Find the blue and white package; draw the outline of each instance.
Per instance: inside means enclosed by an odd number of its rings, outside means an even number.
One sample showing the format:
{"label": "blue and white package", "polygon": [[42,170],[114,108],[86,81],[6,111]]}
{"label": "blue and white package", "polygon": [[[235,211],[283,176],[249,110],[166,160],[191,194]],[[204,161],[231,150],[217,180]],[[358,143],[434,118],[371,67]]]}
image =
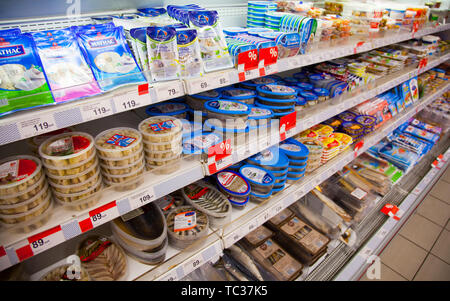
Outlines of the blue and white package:
{"label": "blue and white package", "polygon": [[263,167],[269,170],[271,170],[275,177],[276,171],[285,170],[289,167],[289,159],[277,146],[273,146],[266,149],[255,155],[248,158],[247,162],[254,165],[258,165]]}
{"label": "blue and white package", "polygon": [[14,28],[12,29],[0,30],[0,36],[4,37],[7,36],[16,36],[20,34],[21,34],[21,32],[20,28]]}
{"label": "blue and white package", "polygon": [[33,38],[36,43],[43,42],[51,42],[55,40],[61,40],[74,39],[75,37],[74,33],[72,32],[70,28],[65,28],[67,29],[50,30],[35,32],[30,33],[33,37]]}
{"label": "blue and white package", "polygon": [[284,58],[294,56],[298,54],[300,50],[301,45],[300,40],[300,35],[295,32],[286,33],[282,32],[273,32],[265,33],[267,32],[259,34],[260,38],[261,37],[273,40],[276,42],[278,50],[278,58]]}
{"label": "blue and white package", "polygon": [[228,47],[219,21],[219,17],[217,11],[206,11],[208,10],[199,11],[191,10],[188,14],[191,27],[197,29],[199,42],[201,51],[201,55],[203,60],[205,71],[208,72],[225,69],[233,67],[233,61],[228,51]]}
{"label": "blue and white package", "polygon": [[255,91],[249,89],[239,88],[227,87],[223,89],[221,89],[222,98],[225,99],[234,100],[246,103],[247,104],[253,104],[256,97],[256,95]]}
{"label": "blue and white package", "polygon": [[286,155],[290,160],[303,160],[307,159],[309,154],[309,150],[305,145],[298,141],[292,138],[288,138],[280,144],[280,148]]}
{"label": "blue and white package", "polygon": [[391,143],[387,143],[379,152],[379,155],[383,158],[389,161],[396,166],[404,171],[408,170],[412,166],[418,161],[419,155],[415,153],[397,145]]}
{"label": "blue and white package", "polygon": [[414,118],[411,118],[408,122],[413,126],[439,135],[442,133],[442,128],[423,122]]}
{"label": "blue and white package", "polygon": [[200,48],[197,36],[197,29],[177,29],[176,32],[177,47],[178,51],[179,61],[181,72],[181,78],[188,78],[201,77],[203,73],[203,62],[201,56]]}
{"label": "blue and white package", "polygon": [[147,49],[149,60],[150,69],[152,81],[158,82],[159,81],[165,81],[178,79],[180,75],[179,54],[178,56],[176,31],[174,27],[170,26],[151,26],[147,28]]}
{"label": "blue and white package", "polygon": [[122,27],[116,27],[112,29],[107,29],[100,31],[95,31],[79,32],[77,35],[78,42],[83,52],[86,59],[89,63],[96,79],[102,91],[109,91],[127,85],[146,83],[145,77],[142,74],[127,44],[124,36]]}
{"label": "blue and white package", "polygon": [[191,137],[189,137],[183,140],[183,154],[201,154],[207,152],[209,148],[219,143],[223,140],[222,136],[216,133],[210,132],[202,132],[195,134]]}
{"label": "blue and white package", "polygon": [[138,55],[136,55],[139,65],[143,71],[147,71],[149,68],[149,61],[147,53],[146,32],[146,27],[142,27],[138,28],[134,28],[130,30],[130,35],[132,40],[133,40],[132,46],[134,49],[134,53]]}
{"label": "blue and white package", "polygon": [[426,144],[420,141],[416,138],[415,137],[408,134],[395,134],[397,135],[393,135],[392,143],[393,143],[401,147],[403,147],[409,150],[414,152],[420,156],[426,151],[427,151],[428,147]]}
{"label": "blue and white package", "polygon": [[48,83],[52,91],[55,101],[59,103],[96,95],[102,93],[95,79],[91,69],[87,63],[76,41],[71,38],[66,40],[56,40],[52,42],[37,42],[36,46],[43,65],[44,70],[48,79]]}
{"label": "blue and white package", "polygon": [[139,8],[138,11],[143,13],[149,16],[154,16],[154,17],[162,15],[168,12],[166,10],[165,8]]}
{"label": "blue and white package", "polygon": [[[115,26],[113,22],[107,22],[109,23],[95,24],[91,24],[79,26],[73,26],[69,29],[76,34],[81,32],[92,31],[101,31],[107,29],[113,29]],[[63,29],[66,30],[68,29]]]}
{"label": "blue and white package", "polygon": [[270,193],[275,183],[275,178],[273,174],[268,170],[259,166],[249,164],[245,164],[239,169],[239,173],[249,182],[251,187],[251,191],[258,194],[265,194]]}
{"label": "blue and white package", "polygon": [[426,131],[427,130],[420,129],[410,125],[403,131],[406,133],[419,138],[430,142],[435,143],[437,142],[440,136],[436,134]]}
{"label": "blue and white package", "polygon": [[223,33],[224,31],[225,36],[234,36],[239,34],[243,34],[247,33],[247,29],[246,28],[238,27],[225,27],[227,28],[223,28]]}

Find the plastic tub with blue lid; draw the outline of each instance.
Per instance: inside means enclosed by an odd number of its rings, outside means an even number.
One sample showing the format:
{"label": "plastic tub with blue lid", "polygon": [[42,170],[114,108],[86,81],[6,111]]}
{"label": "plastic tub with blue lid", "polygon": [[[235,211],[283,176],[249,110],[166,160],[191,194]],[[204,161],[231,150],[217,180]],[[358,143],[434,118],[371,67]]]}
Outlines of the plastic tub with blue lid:
{"label": "plastic tub with blue lid", "polygon": [[256,94],[254,90],[247,89],[241,88],[227,87],[223,89],[221,89],[222,99],[234,100],[242,102],[248,104],[253,104],[256,97]]}
{"label": "plastic tub with blue lid", "polygon": [[162,115],[167,116],[171,116],[180,119],[186,119],[186,115],[189,108],[187,104],[183,103],[173,102],[163,102],[165,103],[160,103],[154,104],[148,107],[147,106],[146,112],[148,116],[160,116]]}
{"label": "plastic tub with blue lid", "polygon": [[281,109],[289,107],[289,108],[293,108],[294,107],[297,100],[297,98],[283,99],[269,98],[261,96],[258,96],[257,101],[256,99],[255,104],[258,103],[261,105],[274,107],[272,108],[277,109]]}
{"label": "plastic tub with blue lid", "polygon": [[315,88],[311,91],[317,96],[319,102],[323,102],[329,99],[330,97],[330,93],[328,89],[322,88]]}
{"label": "plastic tub with blue lid", "polygon": [[297,94],[295,90],[288,86],[277,84],[264,84],[266,85],[257,86],[256,89],[258,93],[259,96],[276,99],[290,99],[294,98],[298,95]]}
{"label": "plastic tub with blue lid", "polygon": [[295,111],[295,105],[287,106],[281,106],[267,105],[260,103],[257,99],[255,102],[255,106],[267,109],[271,109],[274,113],[274,117],[280,116],[276,114],[278,114],[282,113],[282,114]]}
{"label": "plastic tub with blue lid", "polygon": [[220,99],[221,95],[219,91],[215,90],[211,90],[203,92],[202,92],[198,94],[191,95],[187,95],[186,98],[186,102],[190,107],[191,109],[199,111],[203,111],[204,109],[204,105],[207,101]]}
{"label": "plastic tub with blue lid", "polygon": [[227,27],[223,28],[223,31],[226,36],[234,36],[239,34],[243,34],[247,33],[247,29],[242,27]]}
{"label": "plastic tub with blue lid", "polygon": [[307,105],[307,104],[306,100],[302,97],[298,97],[296,102],[295,105],[295,111],[297,111],[298,112],[303,110]]}
{"label": "plastic tub with blue lid", "polygon": [[228,199],[232,206],[237,209],[241,209],[241,210],[245,208],[250,199],[250,196],[245,197],[247,198],[240,198],[232,197],[228,197]]}
{"label": "plastic tub with blue lid", "polygon": [[246,143],[247,137],[250,129],[248,127],[244,129],[232,129],[224,128],[220,126],[216,125],[210,120],[206,120],[204,123],[204,130],[207,131],[212,131],[214,132],[222,135],[224,140],[226,140],[231,138],[235,139],[231,142],[233,143],[242,144]]}
{"label": "plastic tub with blue lid", "polygon": [[294,139],[290,138],[288,138],[280,144],[280,148],[286,155],[290,160],[307,160],[309,153],[309,149],[303,144]]}
{"label": "plastic tub with blue lid", "polygon": [[[230,100],[218,99],[220,100],[212,100],[205,103],[205,109],[206,109],[211,123],[217,126],[232,129],[245,129],[247,126],[248,115],[252,112],[250,108],[247,104],[238,101]],[[220,123],[217,121],[219,119]]]}
{"label": "plastic tub with blue lid", "polygon": [[286,112],[282,112],[274,113],[274,117],[276,118],[280,118],[284,116],[286,116],[296,111],[294,110],[296,109],[292,109],[292,110]]}
{"label": "plastic tub with blue lid", "polygon": [[308,158],[300,160],[289,159],[289,167],[293,167],[298,168],[306,167],[307,161]]}
{"label": "plastic tub with blue lid", "polygon": [[272,194],[276,194],[280,192],[285,188],[285,183],[284,185],[274,188],[273,187]]}
{"label": "plastic tub with blue lid", "polygon": [[283,172],[283,174],[278,176],[275,176],[275,183],[274,185],[276,186],[280,184],[278,183],[282,183],[286,180],[288,172],[288,168],[286,168]]}
{"label": "plastic tub with blue lid", "polygon": [[[285,176],[288,171],[288,168],[286,168],[286,169],[278,171],[272,170],[273,175],[276,177],[277,180],[279,178]],[[263,166],[263,167],[267,168],[264,166]]]}
{"label": "plastic tub with blue lid", "polygon": [[251,187],[251,191],[258,194],[266,194],[270,193],[275,183],[275,178],[272,173],[268,170],[260,166],[248,164],[245,164],[240,168],[239,173],[249,182]]}
{"label": "plastic tub with blue lid", "polygon": [[314,93],[306,91],[304,91],[300,93],[300,96],[306,100],[308,105],[308,106],[312,106],[317,104],[318,102],[318,97]]}
{"label": "plastic tub with blue lid", "polygon": [[[265,16],[263,12],[260,13],[256,12],[252,12],[247,15],[247,20],[251,20],[259,22],[265,22]],[[251,33],[251,35],[254,35],[254,33]]]}
{"label": "plastic tub with blue lid", "polygon": [[184,154],[199,154],[206,153],[209,148],[223,141],[223,137],[217,133],[207,132],[202,132],[195,134],[191,137],[184,139],[182,143],[183,151]]}
{"label": "plastic tub with blue lid", "polygon": [[273,111],[269,109],[255,106],[251,106],[251,111],[248,117],[248,123],[250,128],[253,129],[261,127],[266,127],[271,124],[271,120],[274,116]]}
{"label": "plastic tub with blue lid", "polygon": [[[188,110],[191,119],[196,120],[196,118],[200,118],[196,121],[202,121],[207,118],[208,115],[207,114],[205,109],[201,110],[196,110],[190,109]],[[204,119],[199,119],[202,118]]]}
{"label": "plastic tub with blue lid", "polygon": [[296,85],[300,88],[305,91],[311,91],[315,88],[314,87],[312,84],[304,82],[300,82]]}
{"label": "plastic tub with blue lid", "polygon": [[270,170],[274,173],[285,172],[289,165],[289,159],[284,153],[279,150],[278,146],[272,146],[251,157],[247,158],[247,162],[253,165],[258,165]]}
{"label": "plastic tub with blue lid", "polygon": [[303,175],[297,178],[293,177],[295,178],[290,178],[288,177],[286,181],[287,184],[293,184],[297,182],[303,178],[305,176]]}
{"label": "plastic tub with blue lid", "polygon": [[272,190],[268,193],[264,193],[264,194],[252,191],[250,194],[250,201],[257,203],[261,203],[268,199],[272,196]]}
{"label": "plastic tub with blue lid", "polygon": [[274,77],[270,76],[271,77],[268,76],[264,77],[258,78],[243,82],[240,83],[240,86],[247,89],[256,90],[257,87],[262,85],[271,84],[275,84],[279,82],[280,80]]}
{"label": "plastic tub with blue lid", "polygon": [[283,77],[283,82],[287,83],[285,84],[290,86],[293,85],[298,85],[300,83],[298,79],[294,77],[285,77],[284,79]]}
{"label": "plastic tub with blue lid", "polygon": [[251,189],[249,182],[238,172],[226,169],[217,173],[215,176],[217,185],[222,192],[226,195],[238,198],[246,198],[249,196]]}
{"label": "plastic tub with blue lid", "polygon": [[295,179],[303,177],[305,173],[305,170],[297,172],[291,171],[293,172],[289,171],[287,174],[287,179]]}
{"label": "plastic tub with blue lid", "polygon": [[300,173],[304,173],[306,169],[306,164],[302,166],[298,166],[290,165],[288,169],[288,173],[288,177],[293,177],[289,175],[290,174]]}

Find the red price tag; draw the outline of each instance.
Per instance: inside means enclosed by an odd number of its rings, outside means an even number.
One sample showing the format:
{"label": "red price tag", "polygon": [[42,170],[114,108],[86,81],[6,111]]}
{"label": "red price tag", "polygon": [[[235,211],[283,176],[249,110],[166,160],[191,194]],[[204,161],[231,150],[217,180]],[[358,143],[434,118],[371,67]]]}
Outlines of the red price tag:
{"label": "red price tag", "polygon": [[358,50],[357,51],[358,47],[362,47],[362,45],[366,42],[362,41],[359,41],[361,42],[358,42],[354,48],[354,54],[356,54]]}
{"label": "red price tag", "polygon": [[228,139],[217,144],[213,146],[208,149],[208,161],[207,163],[209,171],[211,175],[231,165],[232,165],[232,156],[231,139]]}
{"label": "red price tag", "polygon": [[438,161],[445,162],[443,154],[440,154],[437,158]]}
{"label": "red price tag", "polygon": [[239,81],[244,81],[246,80],[245,75],[245,71],[253,70],[258,68],[258,53],[257,49],[253,49],[253,50],[246,51],[238,54],[238,71]]}
{"label": "red price tag", "polygon": [[143,84],[142,84],[138,86],[138,95],[141,96],[139,95],[144,95],[149,93],[149,84],[147,83]]}
{"label": "red price tag", "polygon": [[31,247],[33,254],[34,255],[38,254],[55,246],[65,241],[65,238],[60,225],[32,236],[27,239]]}
{"label": "red price tag", "polygon": [[3,246],[0,246],[0,271],[2,271],[10,267],[11,265],[11,263],[8,256],[7,255],[6,251]]}
{"label": "red price tag", "polygon": [[259,65],[258,67],[260,71],[260,76],[265,76],[266,72],[264,67],[270,65],[275,64],[277,63],[278,55],[278,48],[276,47],[272,47],[268,48],[264,48],[259,50]]}
{"label": "red price tag", "polygon": [[83,233],[109,221],[119,216],[118,210],[116,205],[116,201],[113,201],[89,212],[89,217],[79,222],[79,225],[82,233]]}
{"label": "red price tag", "polygon": [[380,211],[384,214],[389,216],[390,217],[391,217],[398,221],[399,219],[400,221],[400,217],[399,217],[395,214],[399,213],[399,209],[397,206],[390,204],[386,204]]}
{"label": "red price tag", "polygon": [[432,167],[437,169],[440,170],[439,161],[435,160],[431,165]]}
{"label": "red price tag", "polygon": [[419,70],[418,72],[419,74],[423,72],[421,71],[427,66],[428,62],[428,58],[424,58],[420,60],[419,63],[418,68],[419,66]]}
{"label": "red price tag", "polygon": [[412,38],[414,38],[415,33],[417,32],[419,27],[419,23],[416,21],[413,22],[412,34]]}
{"label": "red price tag", "polygon": [[280,126],[279,130],[280,134],[280,141],[282,141],[286,139],[286,133],[290,130],[294,128],[296,128],[296,113],[298,112],[293,112],[289,114],[280,118]]}
{"label": "red price tag", "polygon": [[364,140],[359,141],[356,145],[355,143],[354,152],[354,157],[355,159],[358,155],[358,151],[364,146]]}

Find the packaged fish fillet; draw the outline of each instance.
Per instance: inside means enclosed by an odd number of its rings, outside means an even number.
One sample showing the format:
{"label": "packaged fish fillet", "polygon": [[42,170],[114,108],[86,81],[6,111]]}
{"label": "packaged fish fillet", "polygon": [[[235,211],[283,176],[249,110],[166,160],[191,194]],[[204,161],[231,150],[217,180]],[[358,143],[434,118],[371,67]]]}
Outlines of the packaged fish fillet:
{"label": "packaged fish fillet", "polygon": [[442,128],[419,120],[415,118],[411,118],[408,122],[415,127],[425,130],[426,130],[432,133],[440,135],[442,132]]}
{"label": "packaged fish fillet", "polygon": [[139,57],[139,62],[140,66],[143,71],[147,71],[149,68],[149,62],[147,53],[146,32],[146,27],[142,27],[138,28],[134,28],[130,30],[130,35],[132,39],[134,42],[133,44],[138,57]]}
{"label": "packaged fish fillet", "polygon": [[219,20],[218,13],[215,11],[209,11],[205,10],[201,11],[191,10],[188,15],[193,28],[197,29],[202,59],[203,59],[205,71],[208,72],[225,69],[233,67],[233,62],[228,50],[227,44]]}
{"label": "packaged fish fillet", "polygon": [[174,80],[180,78],[180,71],[179,58],[177,48],[176,32],[174,27],[170,26],[166,26],[162,27],[158,26],[147,27],[147,47],[148,57],[152,81],[161,81]]}
{"label": "packaged fish fillet", "polygon": [[54,103],[40,59],[37,53],[33,39],[30,34],[20,34],[16,35],[8,34],[0,37],[0,116],[13,112]]}
{"label": "packaged fish fillet", "polygon": [[203,70],[203,62],[201,56],[200,48],[197,36],[197,30],[193,29],[177,29],[176,32],[177,46],[182,79],[183,78],[189,78],[198,77],[202,76]]}
{"label": "packaged fish fillet", "polygon": [[87,64],[76,40],[70,39],[48,42],[37,42],[36,47],[40,57],[51,89],[56,102],[63,102],[100,94],[101,90],[95,80],[91,69]]}
{"label": "packaged fish fillet", "polygon": [[122,27],[116,27],[112,29],[104,29],[100,31],[82,31],[77,33],[77,39],[86,59],[92,68],[94,75],[102,91],[109,91],[127,85],[144,83],[146,81],[131,52],[125,39]]}

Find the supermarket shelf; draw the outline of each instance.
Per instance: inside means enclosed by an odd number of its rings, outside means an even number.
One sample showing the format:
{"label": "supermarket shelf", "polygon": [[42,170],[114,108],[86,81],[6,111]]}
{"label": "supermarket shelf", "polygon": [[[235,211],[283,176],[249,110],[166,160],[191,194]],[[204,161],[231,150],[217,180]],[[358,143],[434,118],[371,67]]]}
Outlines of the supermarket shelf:
{"label": "supermarket shelf", "polygon": [[[62,128],[101,118],[155,103],[179,97],[188,94],[193,94],[234,84],[239,82],[239,74],[236,68],[222,71],[210,73],[200,78],[157,83],[128,86],[96,97],[19,112],[8,115],[0,119],[0,130],[2,134],[0,138],[0,146]],[[340,45],[330,48],[325,46],[323,51],[319,50],[312,51],[307,54],[279,60],[276,64],[246,72],[246,80],[259,77],[263,74],[267,75],[290,70],[332,59],[366,51],[383,46],[450,29],[450,24],[421,29],[415,33],[408,32],[371,40],[363,43],[356,41],[351,41],[344,45]]]}

